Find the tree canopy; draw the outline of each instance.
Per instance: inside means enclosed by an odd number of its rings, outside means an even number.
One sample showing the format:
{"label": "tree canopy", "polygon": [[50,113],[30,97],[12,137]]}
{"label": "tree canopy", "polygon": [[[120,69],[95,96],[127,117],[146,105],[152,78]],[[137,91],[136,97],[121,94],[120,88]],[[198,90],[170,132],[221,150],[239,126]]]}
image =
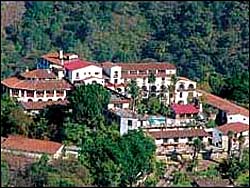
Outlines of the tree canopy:
{"label": "tree canopy", "polygon": [[1,52],[2,78],[12,74],[16,69],[25,68],[24,66],[35,67],[36,58],[47,52],[62,49],[66,51],[78,53],[84,59],[98,61],[131,62],[135,62],[150,58],[159,61],[168,61],[176,65],[178,75],[186,76],[200,83],[204,86],[209,84],[213,92],[248,107],[249,101],[249,70],[249,3],[237,1],[229,2],[230,1],[214,2],[210,1],[190,2],[77,2],[33,2],[25,2],[25,11],[19,22],[11,23],[6,29],[6,35],[1,42]]}

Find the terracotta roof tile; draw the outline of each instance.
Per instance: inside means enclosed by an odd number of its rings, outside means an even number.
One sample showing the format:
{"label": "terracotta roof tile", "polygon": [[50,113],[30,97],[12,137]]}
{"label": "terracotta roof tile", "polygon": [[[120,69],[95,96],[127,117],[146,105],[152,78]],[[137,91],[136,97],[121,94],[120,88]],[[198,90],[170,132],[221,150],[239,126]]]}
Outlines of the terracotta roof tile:
{"label": "terracotta roof tile", "polygon": [[221,126],[217,127],[217,129],[223,133],[224,135],[228,135],[227,134],[230,130],[234,132],[235,133],[239,133],[247,131],[249,131],[249,125],[238,122],[237,123],[233,123],[225,124]]}
{"label": "terracotta roof tile", "polygon": [[213,179],[207,178],[201,178],[194,180],[196,184],[200,187],[233,187],[232,185],[230,186],[230,181],[227,179],[211,178]]}
{"label": "terracotta roof tile", "polygon": [[100,67],[106,68],[110,68],[114,66],[116,66],[116,64],[112,62],[104,62],[100,64],[102,66]]}
{"label": "terracotta roof tile", "polygon": [[[122,76],[120,77],[125,78],[148,78],[149,74],[132,74],[122,73]],[[170,77],[170,75],[165,73],[158,73],[154,75],[157,77]]]}
{"label": "terracotta roof tile", "polygon": [[21,76],[25,78],[32,78],[47,79],[55,79],[56,77],[56,75],[52,72],[48,70],[42,69],[38,69],[34,70],[27,72],[22,73]]}
{"label": "terracotta roof tile", "polygon": [[73,86],[65,80],[64,79],[58,80],[22,80],[16,77],[9,77],[11,78],[7,78],[0,82],[4,85],[10,88],[16,89],[35,90],[53,90],[58,89],[56,90],[63,89],[70,90]]}
{"label": "terracotta roof tile", "polygon": [[[61,65],[62,67],[61,62],[59,58],[59,53],[57,52],[51,52],[53,53],[49,53],[42,56],[43,59],[45,59],[51,63],[58,65]],[[67,60],[66,57],[70,55],[74,55],[70,53],[65,53],[64,56],[64,63],[66,63],[70,61],[72,60]]]}
{"label": "terracotta roof tile", "polygon": [[150,63],[116,63],[114,64],[122,67],[122,70],[157,70],[155,69],[159,70],[172,69],[176,69],[176,68],[173,64],[162,62],[163,63],[157,62],[154,62]]}
{"label": "terracotta roof tile", "polygon": [[29,152],[40,153],[55,154],[62,146],[62,144],[60,143],[49,141],[35,139],[31,139],[20,136],[16,136],[10,135],[1,146],[2,149],[15,150]]}
{"label": "terracotta roof tile", "polygon": [[246,109],[231,102],[225,99],[221,98],[217,96],[206,92],[201,90],[199,90],[205,97],[206,102],[210,105],[222,110],[228,113],[229,114],[238,114],[245,115],[243,116],[249,117],[249,110]]}
{"label": "terracotta roof tile", "polygon": [[39,102],[21,102],[22,107],[26,110],[41,110],[49,106],[54,105],[61,105],[66,106],[69,102],[66,100],[62,100],[64,101],[55,101]]}
{"label": "terracotta roof tile", "polygon": [[156,139],[167,138],[178,138],[193,137],[197,137],[204,136],[202,137],[209,136],[209,135],[205,130],[201,129],[188,129],[184,130],[177,130],[161,131],[153,131],[148,133]]}
{"label": "terracotta roof tile", "polygon": [[199,113],[199,109],[194,106],[191,104],[182,105],[180,104],[173,104],[171,107],[175,113],[176,114],[192,114]]}

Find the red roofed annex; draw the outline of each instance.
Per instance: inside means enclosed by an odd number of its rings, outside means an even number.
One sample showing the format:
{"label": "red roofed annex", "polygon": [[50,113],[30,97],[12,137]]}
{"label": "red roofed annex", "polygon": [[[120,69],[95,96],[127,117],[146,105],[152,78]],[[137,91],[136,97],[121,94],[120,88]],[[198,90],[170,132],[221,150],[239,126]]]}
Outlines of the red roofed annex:
{"label": "red roofed annex", "polygon": [[35,139],[31,139],[21,136],[17,136],[11,135],[7,137],[3,143],[1,143],[1,151],[4,152],[16,151],[18,153],[24,153],[22,152],[29,153],[26,155],[31,156],[33,156],[33,154],[36,156],[41,156],[41,154],[47,154],[57,158],[60,154],[63,147],[63,145],[59,143],[55,142],[42,140]]}

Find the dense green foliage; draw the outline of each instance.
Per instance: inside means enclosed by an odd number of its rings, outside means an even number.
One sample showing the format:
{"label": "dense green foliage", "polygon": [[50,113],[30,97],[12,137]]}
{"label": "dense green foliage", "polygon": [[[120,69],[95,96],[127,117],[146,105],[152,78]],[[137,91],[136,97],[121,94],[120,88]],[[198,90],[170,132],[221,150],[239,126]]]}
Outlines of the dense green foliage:
{"label": "dense green foliage", "polygon": [[96,132],[92,132],[87,135],[83,138],[82,143],[81,161],[87,165],[90,171],[93,176],[95,184],[101,186],[132,186],[141,177],[153,171],[153,167],[155,163],[154,157],[155,147],[154,141],[150,138],[146,137],[142,131],[133,131],[128,134],[121,137],[118,132],[111,129],[104,129]]}
{"label": "dense green foliage", "polygon": [[1,187],[7,187],[9,180],[9,168],[7,163],[2,159],[1,160]]}
{"label": "dense green foliage", "polygon": [[99,123],[99,118],[102,114],[105,107],[106,108],[109,102],[110,98],[110,93],[102,86],[98,84],[91,84],[87,85],[81,85],[76,87],[76,88],[69,96],[70,107],[72,110],[73,119],[77,122],[83,122],[87,124],[88,125],[95,127],[97,123]]}
{"label": "dense green foliage", "polygon": [[81,2],[25,2],[26,10],[18,27],[10,26],[6,29],[7,36],[1,40],[1,52],[2,78],[13,72],[12,67],[23,67],[27,66],[34,67],[35,59],[42,54],[50,51],[62,49],[76,52],[83,58],[96,61],[132,62],[150,58],[159,61],[168,61],[177,65],[179,75],[186,76],[197,81],[208,90],[246,106],[249,104],[249,74],[248,70],[249,64],[249,3],[237,1],[231,2],[226,1],[222,2],[203,1],[199,2]]}

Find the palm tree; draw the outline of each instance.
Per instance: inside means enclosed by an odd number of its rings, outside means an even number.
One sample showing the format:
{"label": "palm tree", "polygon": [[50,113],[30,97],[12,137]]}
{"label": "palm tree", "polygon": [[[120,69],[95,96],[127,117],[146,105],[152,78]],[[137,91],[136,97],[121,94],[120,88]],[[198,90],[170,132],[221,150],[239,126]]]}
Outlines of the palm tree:
{"label": "palm tree", "polygon": [[198,165],[198,161],[197,158],[198,160],[198,155],[200,151],[203,147],[203,143],[202,142],[199,138],[195,138],[193,141],[194,150],[193,157],[192,165],[194,165],[193,167],[197,166]]}
{"label": "palm tree", "polygon": [[149,98],[151,95],[151,88],[153,83],[155,83],[156,79],[155,75],[152,73],[150,73],[148,77],[148,83],[150,84],[149,93]]}
{"label": "palm tree", "polygon": [[230,130],[230,132],[229,130],[227,134],[228,138],[228,149],[227,154],[228,152],[228,157],[230,157],[231,153],[232,143],[232,139],[234,134],[233,131]]}
{"label": "palm tree", "polygon": [[135,80],[131,80],[131,82],[129,82],[128,87],[128,93],[130,94],[133,101],[132,104],[132,108],[133,112],[135,110],[136,100],[138,98],[139,94],[139,87],[138,87],[136,82]]}
{"label": "palm tree", "polygon": [[193,141],[194,151],[193,156],[193,160],[194,162],[196,158],[197,160],[198,156],[198,155],[203,146],[203,145],[202,141],[198,138],[195,138]]}
{"label": "palm tree", "polygon": [[240,135],[238,139],[239,145],[239,159],[240,163],[242,159],[242,155],[243,151],[242,153],[243,147],[243,145],[245,141],[245,137],[241,135]]}
{"label": "palm tree", "polygon": [[175,92],[176,84],[178,80],[177,76],[176,75],[172,75],[171,78],[171,82],[168,88],[170,94],[172,94],[174,100],[173,101],[175,104]]}

